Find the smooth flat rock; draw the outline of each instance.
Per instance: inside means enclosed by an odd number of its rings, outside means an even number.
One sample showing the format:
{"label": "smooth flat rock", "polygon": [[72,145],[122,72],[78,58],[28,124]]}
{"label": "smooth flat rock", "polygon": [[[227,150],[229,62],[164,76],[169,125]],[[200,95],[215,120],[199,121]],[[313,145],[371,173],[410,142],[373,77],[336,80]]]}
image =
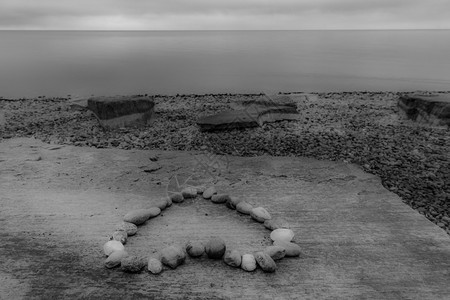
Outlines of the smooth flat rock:
{"label": "smooth flat rock", "polygon": [[96,116],[103,127],[113,127],[136,126],[142,126],[147,124],[150,120],[153,114],[155,103],[147,97],[135,96],[113,96],[111,97],[95,97],[87,99],[87,106]]}
{"label": "smooth flat rock", "polygon": [[[217,189],[232,196],[238,196],[255,206],[266,207],[275,218],[283,217],[296,235],[294,239],[301,249],[300,257],[289,257],[279,261],[275,274],[264,274],[259,268],[252,274],[226,266],[223,262],[206,259],[190,260],[175,271],[167,271],[156,277],[150,274],[125,276],[121,271],[105,269],[102,247],[130,207],[152,206],[167,194],[167,184],[174,172],[195,175],[198,184],[210,185],[209,177],[198,177],[205,172],[192,170],[196,163],[193,152],[159,152],[162,173],[147,174],[139,170],[139,165],[148,159],[148,151],[85,148],[68,146],[50,151],[49,145],[33,139],[11,139],[0,142],[1,163],[0,182],[1,197],[0,225],[4,233],[0,246],[0,299],[12,291],[21,291],[20,299],[105,299],[139,299],[143,298],[178,299],[447,299],[450,292],[450,239],[444,231],[404,204],[399,197],[384,188],[378,177],[363,172],[357,165],[304,158],[260,156],[247,158],[229,156],[230,167],[223,175],[217,175]],[[131,255],[147,257],[173,243],[182,244],[190,240],[206,241],[212,236],[219,236],[227,242],[227,247],[246,253],[261,251],[272,244],[269,239],[270,231],[250,218],[224,206],[201,200],[184,202],[166,209],[163,217],[154,219],[151,224],[140,227],[138,234],[130,238],[126,251]],[[226,180],[236,176],[244,182],[238,186]],[[33,153],[41,155],[42,161],[26,161]]]}
{"label": "smooth flat rock", "polygon": [[432,125],[445,125],[450,126],[450,97],[448,94],[444,95],[437,94],[433,95],[421,95],[413,94],[411,95],[401,96],[398,101],[398,106],[402,112],[406,117],[415,121]]}
{"label": "smooth flat rock", "polygon": [[224,111],[214,115],[202,117],[196,122],[202,131],[231,130],[231,129],[240,128],[257,127],[267,123],[285,120],[298,120],[298,112],[295,103],[287,96],[276,96],[272,97],[264,96],[259,99],[240,103],[243,108]]}

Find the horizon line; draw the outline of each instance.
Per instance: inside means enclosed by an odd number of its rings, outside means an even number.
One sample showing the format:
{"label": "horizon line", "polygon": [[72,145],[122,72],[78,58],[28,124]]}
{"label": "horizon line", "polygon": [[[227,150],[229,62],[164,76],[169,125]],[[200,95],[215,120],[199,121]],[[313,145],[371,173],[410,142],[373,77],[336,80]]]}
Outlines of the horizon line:
{"label": "horizon line", "polygon": [[378,29],[374,28],[370,29],[353,29],[340,28],[336,29],[0,29],[0,31],[79,31],[100,31],[121,32],[154,31],[160,32],[167,31],[208,31],[212,32],[225,31],[443,31],[450,30],[450,28],[400,28]]}

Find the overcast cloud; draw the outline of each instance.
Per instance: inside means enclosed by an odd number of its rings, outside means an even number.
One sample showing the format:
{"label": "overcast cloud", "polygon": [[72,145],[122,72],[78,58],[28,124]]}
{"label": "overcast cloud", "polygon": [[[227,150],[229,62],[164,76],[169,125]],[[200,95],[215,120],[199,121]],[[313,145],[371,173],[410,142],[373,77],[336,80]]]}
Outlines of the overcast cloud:
{"label": "overcast cloud", "polygon": [[248,0],[78,0],[0,0],[0,29],[105,30],[180,30],[187,29],[196,30],[259,29],[264,30],[275,29],[450,29],[450,19],[448,15],[450,8],[450,0]]}

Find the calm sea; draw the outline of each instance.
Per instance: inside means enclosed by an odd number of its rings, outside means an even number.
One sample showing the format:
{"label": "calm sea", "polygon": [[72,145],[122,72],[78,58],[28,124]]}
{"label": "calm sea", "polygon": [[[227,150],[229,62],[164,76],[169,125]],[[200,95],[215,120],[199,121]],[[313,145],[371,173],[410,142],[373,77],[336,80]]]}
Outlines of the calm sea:
{"label": "calm sea", "polygon": [[136,32],[86,31],[0,31],[0,96],[7,97],[57,96],[74,95],[80,96],[143,93],[156,94],[278,92],[350,91],[357,90],[385,91],[450,90],[450,30],[426,31],[140,31]]}

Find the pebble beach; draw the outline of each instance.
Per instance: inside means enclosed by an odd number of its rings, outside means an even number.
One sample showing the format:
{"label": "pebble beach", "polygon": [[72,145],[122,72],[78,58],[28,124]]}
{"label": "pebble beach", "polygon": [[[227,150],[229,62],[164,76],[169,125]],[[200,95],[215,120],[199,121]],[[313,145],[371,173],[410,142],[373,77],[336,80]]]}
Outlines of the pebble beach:
{"label": "pebble beach", "polygon": [[147,127],[137,128],[103,129],[91,112],[71,104],[71,98],[0,99],[0,140],[18,137],[34,137],[48,143],[101,148],[179,150],[185,151],[198,150],[224,155],[251,156],[267,155],[278,156],[305,156],[324,160],[341,161],[358,164],[367,172],[381,177],[384,186],[401,197],[402,201],[450,234],[450,130],[447,126],[436,127],[405,120],[398,113],[397,100],[403,93],[385,92],[342,92],[338,93],[309,93],[305,101],[296,101],[301,121],[284,121],[266,124],[260,127],[209,133],[199,131],[195,121],[201,116],[208,115],[232,108],[237,102],[256,99],[261,95],[249,94],[221,94],[164,96],[150,95],[156,104],[154,120]]}

